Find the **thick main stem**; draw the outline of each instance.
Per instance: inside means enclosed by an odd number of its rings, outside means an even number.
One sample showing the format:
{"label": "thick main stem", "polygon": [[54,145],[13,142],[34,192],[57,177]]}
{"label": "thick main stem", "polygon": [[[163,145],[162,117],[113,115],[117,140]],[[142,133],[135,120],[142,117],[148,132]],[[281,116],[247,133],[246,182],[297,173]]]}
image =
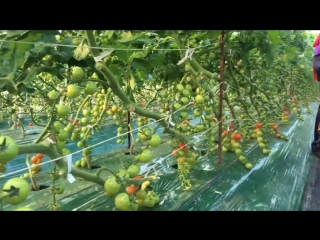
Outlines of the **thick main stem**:
{"label": "thick main stem", "polygon": [[130,134],[131,130],[130,128],[131,120],[130,111],[127,112],[127,117],[128,129],[127,127],[128,131],[127,137],[128,139],[128,147],[130,150],[131,146],[131,132]]}
{"label": "thick main stem", "polygon": [[219,136],[218,155],[218,166],[221,166],[222,158],[222,128],[223,122],[222,124],[223,114],[223,99],[224,91],[223,93],[224,77],[224,36],[224,32],[222,29],[222,32],[220,36],[221,37],[220,42],[220,83],[219,102],[219,128],[218,126],[219,132]]}

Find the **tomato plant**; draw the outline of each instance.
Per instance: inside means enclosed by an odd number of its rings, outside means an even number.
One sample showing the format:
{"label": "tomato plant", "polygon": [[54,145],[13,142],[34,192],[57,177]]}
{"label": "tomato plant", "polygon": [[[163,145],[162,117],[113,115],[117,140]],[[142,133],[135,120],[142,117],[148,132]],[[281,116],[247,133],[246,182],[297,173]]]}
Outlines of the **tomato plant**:
{"label": "tomato plant", "polygon": [[[31,156],[30,173],[23,177],[31,177],[39,173],[45,155],[52,159],[72,154],[66,143],[73,142],[82,152],[71,171],[75,176],[104,186],[106,196],[111,197],[117,194],[115,204],[119,210],[129,210],[137,207],[153,207],[159,203],[159,196],[146,188],[153,179],[139,175],[141,165],[156,162],[155,153],[164,141],[158,130],[169,136],[172,150],[167,156],[175,159],[182,189],[187,190],[194,186],[188,177],[194,166],[201,162],[201,155],[208,157],[217,153],[219,160],[223,154],[233,154],[245,168],[251,170],[254,166],[242,148],[243,143],[253,141],[261,148],[261,152],[267,155],[271,152],[268,139],[290,140],[281,130],[282,124],[290,124],[291,116],[303,121],[301,111],[310,112],[309,103],[315,100],[316,90],[312,84],[311,62],[305,57],[313,53],[309,43],[310,35],[304,31],[297,30],[227,30],[71,30],[56,31],[42,30],[6,30],[6,40],[18,43],[3,42],[1,47],[0,94],[0,106],[3,111],[2,118],[10,121],[12,130],[21,129],[25,133],[19,114],[30,114],[30,127],[43,127],[43,131],[33,144],[16,145],[11,137],[0,137],[0,172],[7,172],[5,164],[19,154],[26,154]],[[116,142],[122,146],[127,138],[132,162],[105,180],[92,172],[93,151],[95,146],[91,145],[97,131],[101,131],[107,120],[116,125]],[[52,181],[67,177],[68,167],[64,158],[52,162],[57,169],[51,173]],[[54,184],[51,188],[53,195],[63,194],[63,186]],[[49,209],[56,210],[62,209],[55,198]],[[195,137],[205,142],[200,150]],[[114,50],[103,52],[99,49],[106,46]],[[140,129],[134,130],[135,121]],[[179,49],[195,49],[187,52]],[[31,41],[35,44],[23,44]],[[48,118],[43,119],[40,114]]]}

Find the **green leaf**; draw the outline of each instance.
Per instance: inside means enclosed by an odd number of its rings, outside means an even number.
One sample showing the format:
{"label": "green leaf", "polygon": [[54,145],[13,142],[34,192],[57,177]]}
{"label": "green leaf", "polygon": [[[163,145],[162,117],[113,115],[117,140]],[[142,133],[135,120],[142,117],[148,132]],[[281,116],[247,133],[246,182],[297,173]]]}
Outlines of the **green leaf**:
{"label": "green leaf", "polygon": [[137,70],[139,70],[145,73],[147,73],[151,71],[153,67],[153,64],[151,62],[144,60],[140,59],[136,59],[131,62],[131,66],[135,68]]}
{"label": "green leaf", "polygon": [[73,52],[60,52],[54,49],[51,49],[50,53],[54,55],[56,55],[60,57],[59,61],[62,61],[64,63],[68,62],[71,57],[73,57]]}
{"label": "green leaf", "polygon": [[117,54],[118,59],[119,59],[128,64],[130,61],[129,62],[130,57],[130,53],[131,54],[135,51],[131,51],[129,50],[127,51],[118,51]]}
{"label": "green leaf", "polygon": [[80,61],[83,59],[84,59],[88,56],[89,52],[90,52],[87,44],[81,44],[75,49],[73,57],[77,60]]}
{"label": "green leaf", "polygon": [[61,33],[57,30],[32,30],[32,32],[37,33],[39,33],[47,35],[60,35]]}
{"label": "green leaf", "polygon": [[[0,63],[2,66],[4,71],[1,71],[1,75],[6,75],[10,73],[13,69],[14,67],[19,68],[21,67],[25,60],[25,58],[26,52],[35,47],[33,43],[37,42],[42,36],[42,34],[37,34],[33,33],[30,31],[27,32],[23,34],[23,38],[22,40],[4,44],[1,49],[2,53],[0,57],[0,61],[4,61]],[[22,36],[19,37],[22,38]]]}
{"label": "green leaf", "polygon": [[208,36],[209,34],[211,39],[212,37],[214,39],[219,37],[221,33],[222,30],[212,30],[208,32]]}
{"label": "green leaf", "polygon": [[117,42],[124,43],[132,42],[133,41],[139,38],[140,37],[144,36],[145,34],[143,33],[141,34],[140,34],[133,36],[125,38],[124,38],[117,40]]}
{"label": "green leaf", "polygon": [[116,75],[121,75],[122,73],[122,69],[119,64],[112,64],[108,66],[111,72]]}
{"label": "green leaf", "polygon": [[108,39],[111,39],[114,33],[114,30],[108,30],[105,32],[105,36],[106,35]]}
{"label": "green leaf", "polygon": [[268,65],[272,63],[274,59],[274,55],[272,51],[268,51],[266,54],[266,61]]}
{"label": "green leaf", "polygon": [[138,59],[146,57],[148,55],[148,51],[146,50],[142,51],[134,52],[130,57],[129,61],[132,61],[134,59]]}
{"label": "green leaf", "polygon": [[29,44],[29,42],[34,42],[34,43],[38,41],[43,35],[39,33],[36,33],[30,32],[27,37],[22,40],[21,40],[17,42],[17,46],[16,53],[22,54],[24,57],[25,52],[31,50],[34,46],[34,44]]}
{"label": "green leaf", "polygon": [[7,33],[6,38],[14,37],[15,36],[20,35],[27,32],[28,31],[30,30],[7,30]]}
{"label": "green leaf", "polygon": [[35,68],[31,68],[28,72],[28,73],[25,78],[22,82],[26,84],[29,84],[30,83],[36,78],[37,74],[37,69]]}
{"label": "green leaf", "polygon": [[35,42],[35,47],[32,49],[30,51],[38,53],[42,51],[43,51],[45,46],[43,42],[37,42],[36,44]]}
{"label": "green leaf", "polygon": [[140,63],[135,61],[131,63],[131,66],[135,68],[137,70],[138,70],[142,71],[146,73],[147,71],[147,69]]}
{"label": "green leaf", "polygon": [[[61,57],[61,62],[62,60],[64,64],[65,63],[72,57],[73,57],[74,53],[73,49],[71,47],[63,46],[59,46],[58,48],[57,46],[57,50],[52,48],[51,51],[50,49],[51,54],[56,55]],[[73,38],[67,38],[63,40],[62,39],[61,44],[64,45],[72,45]]]}
{"label": "green leaf", "polygon": [[[67,58],[67,62],[71,57],[73,57],[74,52],[72,47],[64,46],[61,46],[57,47],[57,49],[59,53],[55,55],[58,55],[63,56],[66,60]],[[71,38],[67,38],[63,40],[62,40],[60,44],[65,45],[72,45],[73,41],[73,39]],[[56,50],[55,52],[57,52]]]}
{"label": "green leaf", "polygon": [[163,44],[171,40],[172,40],[174,39],[170,36],[167,36],[167,37],[159,39],[159,43],[157,44]]}
{"label": "green leaf", "polygon": [[53,35],[45,34],[47,35],[42,35],[42,37],[37,41],[39,41],[43,42],[47,44],[48,43],[55,44],[56,42],[57,41],[55,36]]}
{"label": "green leaf", "polygon": [[26,84],[23,84],[19,86],[19,91],[23,93],[27,93],[31,94],[35,92],[35,88],[30,84],[24,85]]}
{"label": "green leaf", "polygon": [[10,65],[8,60],[4,60],[1,64],[0,62],[1,66],[0,64],[0,76],[5,76],[9,74],[12,70],[11,66]]}
{"label": "green leaf", "polygon": [[267,31],[270,39],[271,43],[275,46],[279,45],[281,41],[279,37],[279,30],[269,30]]}

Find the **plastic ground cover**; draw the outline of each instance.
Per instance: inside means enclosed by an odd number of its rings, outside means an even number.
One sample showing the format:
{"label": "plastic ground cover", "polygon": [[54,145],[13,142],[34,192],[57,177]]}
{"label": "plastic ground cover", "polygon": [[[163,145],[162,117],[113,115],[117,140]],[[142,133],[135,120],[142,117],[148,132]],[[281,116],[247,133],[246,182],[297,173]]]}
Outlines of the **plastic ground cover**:
{"label": "plastic ground cover", "polygon": [[[223,163],[221,167],[217,168],[217,159],[211,156],[201,159],[201,164],[190,173],[194,188],[188,191],[181,191],[177,170],[171,166],[175,163],[173,157],[164,160],[158,159],[148,164],[150,168],[154,164],[161,177],[152,187],[160,196],[161,200],[159,206],[149,210],[156,211],[236,211],[244,210],[255,211],[284,211],[301,210],[302,197],[312,158],[310,154],[310,146],[313,136],[314,121],[318,103],[312,103],[311,109],[312,114],[303,113],[304,121],[297,120],[294,116],[290,119],[291,125],[280,125],[279,130],[285,135],[290,137],[289,141],[281,141],[274,139],[267,144],[272,151],[268,156],[264,155],[259,147],[255,144],[246,147],[246,156],[255,167],[249,171],[245,169],[233,154],[227,153],[223,155]],[[103,190],[98,187],[91,187],[73,195],[61,200],[64,210],[84,210],[103,211],[114,210],[114,198],[106,198],[103,194]]]}
{"label": "plastic ground cover", "polygon": [[[101,129],[101,131],[97,132],[89,143],[89,144],[93,145],[117,135],[117,129],[113,126],[106,126]],[[26,169],[25,159],[26,161],[26,155],[19,155],[14,159],[7,164],[7,173],[19,171],[21,169]],[[117,139],[98,145],[93,148],[93,155],[97,155],[120,147],[116,142]],[[70,141],[65,145],[71,152],[75,152],[81,150],[77,146],[77,142]],[[9,178],[21,176],[25,172],[18,172],[7,177],[1,178],[0,183]],[[82,153],[80,152],[73,155],[73,163],[81,158]],[[53,168],[51,164],[46,164],[42,166],[43,171],[48,171]],[[49,161],[49,157],[44,157],[44,161]]]}
{"label": "plastic ground cover", "polygon": [[[218,168],[216,157],[212,155],[201,159],[200,164],[192,170],[190,177],[194,186],[190,191],[181,191],[178,176],[178,172],[173,166],[176,160],[172,157],[166,158],[169,153],[160,158],[154,160],[143,168],[143,173],[154,167],[161,177],[152,187],[160,196],[161,200],[160,205],[151,210],[160,211],[176,210],[180,211],[205,210],[205,211],[224,210],[300,210],[304,186],[310,166],[311,159],[310,152],[310,146],[313,135],[314,119],[318,104],[314,103],[311,107],[312,114],[303,114],[304,121],[296,120],[293,116],[290,120],[290,125],[279,125],[279,130],[290,138],[289,142],[274,139],[267,144],[272,151],[269,156],[264,155],[255,143],[245,146],[243,144],[245,154],[254,167],[251,171],[245,169],[232,153],[223,154],[222,166]],[[84,210],[114,210],[114,198],[106,198],[101,187],[93,186],[60,200],[63,210],[69,211]],[[97,133],[99,139],[95,136],[94,142],[100,142],[114,136],[116,129],[114,125],[108,127],[103,131]],[[111,163],[110,169],[115,170],[119,168],[119,164]],[[102,152],[111,151],[104,143]],[[25,167],[23,158],[20,163]]]}
{"label": "plastic ground cover", "polygon": [[[117,138],[113,138],[117,135],[117,126],[113,123],[102,127],[100,130],[95,132],[94,137],[90,140],[88,142],[89,145],[96,145],[92,150],[92,156],[96,156],[113,150],[125,147],[129,144],[127,138],[124,139],[124,144],[122,145],[117,144]],[[25,161],[26,159],[26,155],[19,155],[11,161],[6,165],[7,169],[7,173],[13,173],[6,177],[2,177],[0,180],[0,184],[13,177],[19,177],[28,170],[22,171],[19,170],[26,169],[26,165]],[[74,163],[82,157],[82,154],[77,146],[77,142],[69,141],[66,146],[72,153],[76,153],[72,157],[72,162]],[[7,135],[9,127],[8,122],[0,122],[0,135]],[[42,165],[42,171],[49,171],[53,169],[53,166],[50,164]],[[20,121],[26,126],[30,123],[31,119],[21,119]],[[134,129],[138,128],[137,122],[132,122],[132,128]],[[158,134],[162,134],[163,129],[159,128],[157,131]],[[44,162],[49,161],[49,157],[44,157]],[[199,121],[199,119],[194,119],[196,120],[190,121],[193,123]],[[25,127],[29,131],[35,128]],[[135,130],[134,135],[136,136],[137,132]],[[153,124],[153,127],[156,127],[156,124]],[[105,140],[112,139],[109,141]],[[102,142],[102,144],[98,144]]]}

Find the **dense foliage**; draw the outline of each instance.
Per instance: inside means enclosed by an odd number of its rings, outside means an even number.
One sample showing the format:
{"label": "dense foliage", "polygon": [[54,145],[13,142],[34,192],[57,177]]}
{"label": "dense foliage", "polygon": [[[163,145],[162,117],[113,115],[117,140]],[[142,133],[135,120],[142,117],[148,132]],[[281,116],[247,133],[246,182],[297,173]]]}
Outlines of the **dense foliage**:
{"label": "dense foliage", "polygon": [[[67,141],[74,141],[83,152],[83,157],[76,162],[71,172],[75,176],[104,186],[106,197],[116,196],[115,205],[120,210],[136,210],[140,207],[152,207],[159,202],[159,197],[154,191],[148,191],[147,187],[156,177],[140,177],[140,166],[153,160],[152,149],[160,147],[162,140],[149,123],[156,122],[164,132],[171,135],[172,155],[176,157],[182,189],[192,189],[192,184],[187,175],[197,163],[203,149],[208,157],[218,154],[221,162],[221,152],[233,152],[245,168],[250,170],[253,164],[242,154],[241,145],[244,141],[256,141],[265,155],[270,153],[266,139],[272,136],[284,141],[289,139],[278,130],[278,124],[289,124],[289,116],[293,114],[302,120],[301,111],[309,111],[309,103],[314,100],[317,93],[312,77],[312,35],[305,31],[287,30],[182,30],[133,30],[65,30],[61,31],[41,30],[2,30],[0,46],[0,119],[10,121],[12,129],[25,129],[19,120],[19,113],[31,114],[32,125],[45,127],[34,143],[15,146],[15,140],[7,136],[0,137],[0,171],[6,172],[5,164],[19,154],[28,154],[30,173],[23,175],[36,187],[34,177],[41,169],[43,154],[53,159],[62,158],[54,162],[56,169],[51,173],[53,181],[51,191],[53,195],[63,193],[63,186],[54,185],[55,179],[67,177],[68,169],[65,158],[70,152],[65,146]],[[139,130],[131,132],[131,138],[137,140],[131,142],[132,165],[115,173],[105,168],[113,174],[112,178],[103,179],[95,172],[90,173],[81,168],[91,169],[92,150],[89,141],[105,122],[111,118],[118,127],[118,144],[123,144],[128,126],[132,130],[132,122],[138,121]],[[10,204],[20,204],[28,195],[26,180],[13,178],[4,185],[1,200]],[[201,150],[192,139],[195,134],[206,140]],[[59,204],[55,201],[50,206],[52,210],[60,210]],[[191,119],[199,119],[198,124],[192,124]],[[133,149],[137,150],[139,154],[134,154]]]}

